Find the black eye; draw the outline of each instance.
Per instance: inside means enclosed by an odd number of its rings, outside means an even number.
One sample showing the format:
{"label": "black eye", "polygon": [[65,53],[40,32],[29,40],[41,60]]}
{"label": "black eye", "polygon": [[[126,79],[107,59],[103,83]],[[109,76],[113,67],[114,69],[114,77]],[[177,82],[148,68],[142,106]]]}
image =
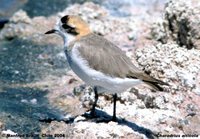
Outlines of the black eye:
{"label": "black eye", "polygon": [[63,24],[62,26],[66,31],[66,32],[74,35],[78,35],[78,33],[75,28],[70,26],[66,24]]}
{"label": "black eye", "polygon": [[69,29],[72,28],[72,27],[66,24],[64,24],[61,26],[65,29]]}

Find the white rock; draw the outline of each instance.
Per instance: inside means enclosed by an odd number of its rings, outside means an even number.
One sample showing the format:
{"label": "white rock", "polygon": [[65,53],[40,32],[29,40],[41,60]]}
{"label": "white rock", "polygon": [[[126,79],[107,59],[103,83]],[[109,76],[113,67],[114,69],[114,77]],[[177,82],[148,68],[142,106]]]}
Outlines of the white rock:
{"label": "white rock", "polygon": [[74,121],[75,122],[77,122],[85,120],[85,117],[81,116],[79,116],[75,118]]}

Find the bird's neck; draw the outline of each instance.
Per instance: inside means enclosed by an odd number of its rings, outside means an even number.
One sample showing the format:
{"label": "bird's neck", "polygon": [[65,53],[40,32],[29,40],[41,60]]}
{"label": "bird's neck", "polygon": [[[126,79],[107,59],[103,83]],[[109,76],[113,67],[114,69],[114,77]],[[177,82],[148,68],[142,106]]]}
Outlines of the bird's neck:
{"label": "bird's neck", "polygon": [[64,42],[64,50],[69,50],[68,45],[69,47],[70,42],[71,42],[75,40],[75,36],[71,35],[68,34],[68,35],[63,38]]}

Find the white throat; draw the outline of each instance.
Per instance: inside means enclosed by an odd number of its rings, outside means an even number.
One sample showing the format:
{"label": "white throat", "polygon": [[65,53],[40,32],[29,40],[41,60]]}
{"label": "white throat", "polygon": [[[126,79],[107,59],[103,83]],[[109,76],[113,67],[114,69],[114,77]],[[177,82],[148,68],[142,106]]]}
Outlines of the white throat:
{"label": "white throat", "polygon": [[67,39],[68,43],[69,43],[75,40],[76,37],[74,35],[68,34],[67,34]]}
{"label": "white throat", "polygon": [[56,27],[55,25],[55,30],[57,30],[57,32],[56,33],[62,37],[64,42],[64,50],[67,50],[67,48],[70,42],[74,40],[75,38],[76,37],[72,35],[65,32],[65,31],[61,26],[61,22],[57,22]]}
{"label": "white throat", "polygon": [[63,38],[64,44],[64,50],[67,50],[67,48],[70,42],[75,40],[75,36],[74,36],[70,34],[65,33],[60,30],[59,29],[58,34]]}

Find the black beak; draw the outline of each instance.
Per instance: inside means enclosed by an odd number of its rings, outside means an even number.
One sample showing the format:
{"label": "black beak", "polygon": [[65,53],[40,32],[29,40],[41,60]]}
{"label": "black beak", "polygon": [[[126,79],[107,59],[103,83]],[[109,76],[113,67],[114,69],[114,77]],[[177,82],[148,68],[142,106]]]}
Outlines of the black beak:
{"label": "black beak", "polygon": [[48,31],[44,34],[51,34],[57,32],[55,31],[57,30],[53,29]]}

